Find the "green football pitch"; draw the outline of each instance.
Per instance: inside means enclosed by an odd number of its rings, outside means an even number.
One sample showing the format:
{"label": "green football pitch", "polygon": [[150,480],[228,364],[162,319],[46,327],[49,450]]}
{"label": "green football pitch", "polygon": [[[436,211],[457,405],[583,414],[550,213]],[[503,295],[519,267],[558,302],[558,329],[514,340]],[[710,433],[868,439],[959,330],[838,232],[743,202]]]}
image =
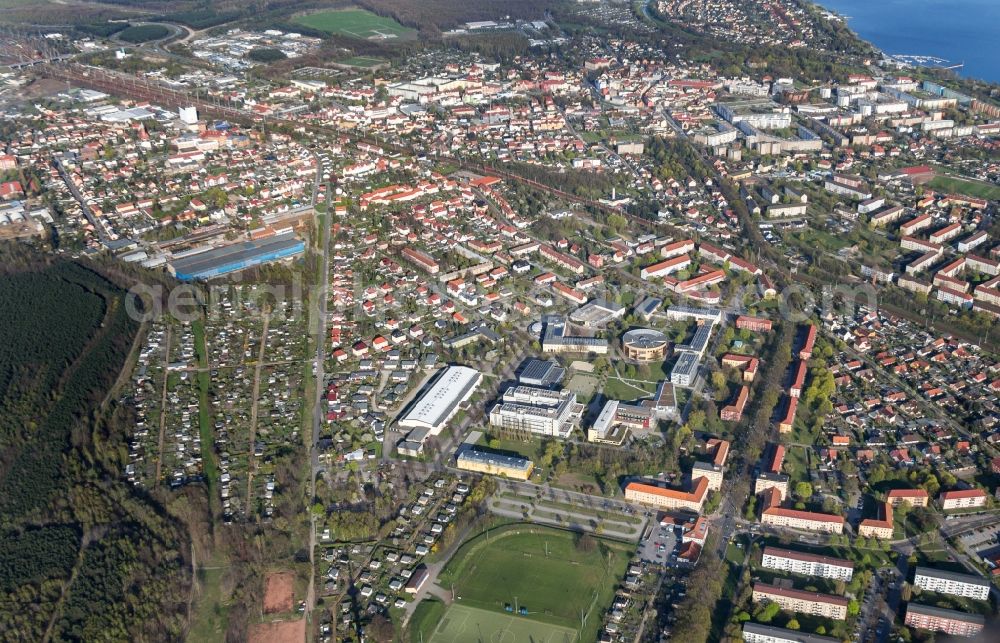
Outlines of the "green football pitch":
{"label": "green football pitch", "polygon": [[493,612],[456,603],[450,606],[427,643],[572,643],[577,640],[577,631],[569,628],[535,621],[501,612]]}
{"label": "green football pitch", "polygon": [[[454,593],[456,600],[452,607],[474,608],[499,621],[490,625],[490,631],[510,631],[506,642],[525,639],[508,637],[531,634],[535,641],[562,641],[568,632],[572,638],[582,626],[584,640],[596,640],[601,614],[611,603],[617,584],[624,575],[631,551],[625,544],[588,537],[583,541],[568,531],[534,525],[519,524],[502,527],[477,536],[462,545],[437,579],[439,586]],[[438,629],[449,633],[464,622],[462,618],[452,616],[449,610]],[[507,606],[528,611],[525,616],[506,612]],[[476,639],[440,638],[441,642]],[[543,638],[559,631],[559,639]],[[485,627],[482,636],[492,636]]]}
{"label": "green football pitch", "polygon": [[343,35],[361,39],[404,38],[411,36],[416,32],[403,26],[391,18],[380,16],[362,9],[343,9],[323,11],[304,15],[294,18],[294,22],[310,28],[333,34]]}

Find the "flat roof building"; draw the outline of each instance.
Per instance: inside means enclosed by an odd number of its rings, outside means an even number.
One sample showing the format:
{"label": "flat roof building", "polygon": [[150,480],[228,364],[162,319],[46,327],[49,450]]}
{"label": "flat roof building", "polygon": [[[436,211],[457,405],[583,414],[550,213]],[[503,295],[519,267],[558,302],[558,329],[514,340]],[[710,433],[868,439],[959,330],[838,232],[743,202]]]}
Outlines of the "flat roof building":
{"label": "flat roof building", "polygon": [[548,387],[560,384],[565,376],[566,370],[553,360],[548,360],[530,359],[524,366],[517,380],[522,384],[539,387]]}
{"label": "flat roof building", "polygon": [[987,580],[978,576],[918,566],[915,571],[914,585],[925,590],[980,600],[986,600],[989,595],[991,586]]}
{"label": "flat roof building", "polygon": [[568,326],[563,322],[550,321],[546,323],[541,342],[543,352],[550,353],[585,353],[606,354],[608,350],[608,343],[605,339],[589,336],[576,336],[567,334]]}
{"label": "flat roof building", "polygon": [[681,352],[677,361],[671,370],[670,381],[674,386],[691,387],[696,379],[700,363],[699,354],[684,351],[686,352]]}
{"label": "flat roof building", "polygon": [[618,400],[608,400],[591,427],[587,431],[587,439],[591,442],[607,444],[622,445],[628,434],[628,428],[617,421],[617,414],[620,403]]}
{"label": "flat roof building", "polygon": [[783,501],[788,496],[788,488],[789,476],[782,473],[763,472],[757,476],[755,481],[754,494],[759,495],[768,489],[773,488],[777,490],[779,495],[779,501]]}
{"label": "flat roof building", "polygon": [[762,565],[766,568],[809,576],[816,576],[838,580],[850,581],[853,575],[854,564],[847,560],[767,546],[763,552]]}
{"label": "flat roof building", "polygon": [[490,412],[489,419],[491,425],[508,431],[523,432],[567,439],[578,424],[584,405],[577,403],[575,393],[568,391],[555,392],[544,388],[518,386],[507,390],[502,397],[502,401],[493,406]]}
{"label": "flat roof building", "polygon": [[205,280],[298,255],[303,253],[305,249],[304,241],[295,237],[294,233],[289,232],[264,239],[253,241],[245,241],[214,248],[202,249],[175,258],[169,262],[169,268],[177,279],[183,281]]}
{"label": "flat roof building", "polygon": [[475,369],[463,366],[447,366],[437,375],[432,385],[415,401],[398,421],[400,427],[416,429],[427,428],[430,435],[438,435],[459,409],[461,405],[471,397],[482,380],[482,375]]}
{"label": "flat roof building", "polygon": [[665,357],[669,343],[668,337],[656,329],[631,329],[622,336],[622,347],[626,358],[642,362],[662,361]]}
{"label": "flat roof building", "polygon": [[456,458],[456,464],[458,468],[469,471],[483,473],[521,480],[527,480],[530,476],[533,469],[533,462],[529,459],[518,456],[494,453],[470,447],[462,447]]}
{"label": "flat roof building", "polygon": [[698,326],[692,338],[688,343],[677,345],[675,348],[676,351],[682,351],[696,353],[700,358],[706,349],[712,332],[713,324],[703,324]]}
{"label": "flat roof building", "polygon": [[985,618],[980,614],[974,614],[910,602],[907,606],[904,623],[908,626],[926,630],[943,632],[955,636],[974,636],[983,630],[985,623]]}
{"label": "flat roof building", "polygon": [[802,590],[790,589],[755,581],[753,585],[752,598],[753,602],[767,601],[776,603],[784,610],[814,615],[837,620],[846,620],[848,601],[845,597]]}
{"label": "flat roof building", "polygon": [[714,308],[700,308],[680,305],[668,306],[666,315],[669,320],[682,320],[693,319],[700,322],[709,322],[713,324],[718,323],[722,320],[722,311]]}
{"label": "flat roof building", "polygon": [[766,625],[748,622],[743,625],[743,642],[748,643],[839,643],[839,639]]}
{"label": "flat roof building", "polygon": [[571,313],[569,317],[570,321],[585,327],[596,328],[602,327],[615,320],[623,317],[626,311],[625,307],[614,304],[602,298],[595,298]]}

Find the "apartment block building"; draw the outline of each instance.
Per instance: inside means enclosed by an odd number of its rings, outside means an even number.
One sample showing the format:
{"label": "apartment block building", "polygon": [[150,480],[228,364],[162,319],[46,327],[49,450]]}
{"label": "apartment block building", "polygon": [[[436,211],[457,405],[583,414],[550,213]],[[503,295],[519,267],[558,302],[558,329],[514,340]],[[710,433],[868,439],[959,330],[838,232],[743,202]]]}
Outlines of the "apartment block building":
{"label": "apartment block building", "polygon": [[767,546],[763,552],[762,567],[808,576],[815,576],[848,582],[853,576],[854,564],[847,560]]}
{"label": "apartment block building", "polygon": [[701,477],[692,481],[692,491],[686,491],[669,489],[652,485],[634,482],[628,484],[625,488],[625,499],[630,502],[635,502],[656,507],[665,510],[687,510],[700,513],[709,489],[709,482],[707,478]]}
{"label": "apartment block building", "polygon": [[777,490],[779,495],[779,501],[783,501],[788,495],[788,488],[789,476],[781,473],[775,473],[765,472],[758,475],[755,481],[754,494],[758,495],[764,492],[768,489],[773,488]]}
{"label": "apartment block building", "polygon": [[982,631],[986,620],[982,615],[968,613],[910,602],[908,605],[904,622],[908,626],[926,630],[943,632],[950,635],[971,637]]}
{"label": "apartment block building", "polygon": [[746,622],[743,627],[742,639],[746,643],[839,643],[839,639],[818,635],[805,633],[800,631],[781,628],[768,625]]}
{"label": "apartment block building", "polygon": [[843,533],[844,517],[827,514],[776,507],[770,507],[763,511],[761,521],[764,524],[781,527],[788,527],[803,530],[839,534]]}
{"label": "apartment block building", "polygon": [[953,572],[918,566],[915,571],[914,585],[925,590],[980,600],[986,600],[990,592],[990,584],[986,579],[973,575]]}
{"label": "apartment block building", "polygon": [[929,503],[929,495],[924,489],[892,489],[887,494],[887,500],[893,507],[897,507],[903,504],[906,504],[912,507],[927,507]]}
{"label": "apartment block building", "polygon": [[752,593],[752,599],[754,603],[765,601],[777,603],[783,610],[819,616],[836,620],[846,620],[848,600],[844,597],[802,590],[790,589],[759,582],[754,582]]}
{"label": "apartment block building", "polygon": [[986,493],[979,489],[967,489],[969,490],[948,491],[940,493],[939,498],[942,509],[946,511],[950,510],[981,507],[986,505]]}

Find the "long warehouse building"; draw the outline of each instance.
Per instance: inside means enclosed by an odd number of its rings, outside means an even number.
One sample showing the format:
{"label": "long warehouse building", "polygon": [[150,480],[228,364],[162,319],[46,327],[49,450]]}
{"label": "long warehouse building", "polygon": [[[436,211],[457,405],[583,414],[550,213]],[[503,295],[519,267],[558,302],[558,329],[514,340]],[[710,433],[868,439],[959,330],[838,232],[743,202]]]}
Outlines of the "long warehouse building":
{"label": "long warehouse building", "polygon": [[430,435],[438,435],[459,409],[461,405],[471,397],[482,380],[482,375],[475,369],[463,366],[449,366],[440,372],[430,387],[415,401],[398,421],[400,427],[415,429],[427,429]]}
{"label": "long warehouse building", "polygon": [[171,271],[178,280],[185,281],[205,280],[298,255],[305,252],[305,242],[290,232],[257,241],[246,241],[218,247],[195,251],[175,258],[169,264]]}

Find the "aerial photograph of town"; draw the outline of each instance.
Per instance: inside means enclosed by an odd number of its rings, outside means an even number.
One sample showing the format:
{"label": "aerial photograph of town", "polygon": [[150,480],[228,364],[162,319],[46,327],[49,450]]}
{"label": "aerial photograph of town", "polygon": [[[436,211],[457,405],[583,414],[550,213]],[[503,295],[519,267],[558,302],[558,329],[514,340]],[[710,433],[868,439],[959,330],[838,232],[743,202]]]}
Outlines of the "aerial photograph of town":
{"label": "aerial photograph of town", "polygon": [[1000,0],[0,0],[0,643],[717,643],[1000,643],[1000,57]]}

